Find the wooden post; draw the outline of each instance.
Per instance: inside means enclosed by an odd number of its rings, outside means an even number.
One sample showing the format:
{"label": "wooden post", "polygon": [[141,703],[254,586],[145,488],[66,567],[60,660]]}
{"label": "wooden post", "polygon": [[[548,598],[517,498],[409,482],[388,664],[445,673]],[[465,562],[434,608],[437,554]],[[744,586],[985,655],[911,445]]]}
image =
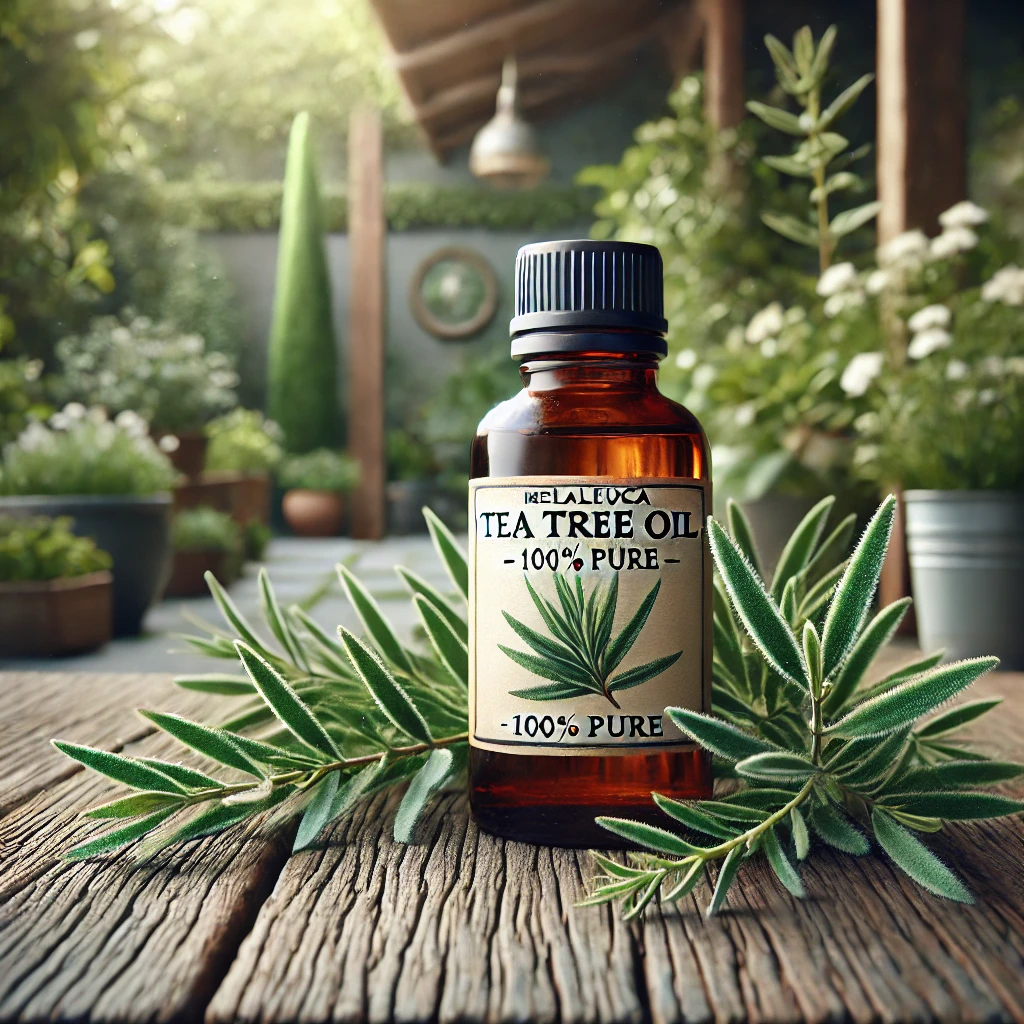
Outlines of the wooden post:
{"label": "wooden post", "polygon": [[386,525],[384,415],[384,290],[385,222],[383,204],[383,154],[381,121],[378,111],[355,111],[350,115],[348,153],[348,231],[350,278],[347,375],[349,382],[348,440],[350,453],[361,463],[362,479],[351,495],[351,534],[358,539],[381,539]]}
{"label": "wooden post", "polygon": [[[965,0],[877,0],[877,170],[878,196],[882,205],[878,220],[879,241],[884,242],[914,227],[935,234],[938,215],[966,195],[966,99],[964,46]],[[882,571],[880,599],[884,605],[911,593],[901,500],[889,553]],[[910,615],[904,621],[905,630],[913,628]]]}
{"label": "wooden post", "polygon": [[743,49],[744,21],[744,0],[703,0],[702,11],[704,26],[705,111],[710,123],[719,131],[735,126],[743,119],[745,111],[745,69]]}

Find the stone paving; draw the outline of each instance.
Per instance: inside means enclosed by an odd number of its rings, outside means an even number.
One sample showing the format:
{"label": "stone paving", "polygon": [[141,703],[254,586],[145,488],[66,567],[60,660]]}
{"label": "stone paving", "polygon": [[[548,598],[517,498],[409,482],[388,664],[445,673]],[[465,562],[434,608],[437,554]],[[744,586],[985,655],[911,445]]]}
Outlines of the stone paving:
{"label": "stone paving", "polygon": [[[359,624],[341,589],[333,566],[345,560],[367,585],[396,629],[407,637],[417,620],[407,592],[393,569],[397,565],[408,566],[446,594],[453,589],[427,535],[390,538],[380,542],[361,542],[343,538],[318,539],[274,538],[268,548],[265,563],[280,602],[285,606],[317,596],[316,604],[308,610],[314,619],[332,633],[339,623],[355,629]],[[0,662],[0,669],[106,672],[211,672],[228,666],[195,653],[174,634],[200,632],[183,617],[184,610],[217,625],[223,624],[212,598],[165,600],[148,611],[143,636],[115,640],[97,652],[60,659],[7,659]],[[254,625],[262,622],[257,582],[259,564],[247,564],[244,575],[231,586],[229,594]]]}

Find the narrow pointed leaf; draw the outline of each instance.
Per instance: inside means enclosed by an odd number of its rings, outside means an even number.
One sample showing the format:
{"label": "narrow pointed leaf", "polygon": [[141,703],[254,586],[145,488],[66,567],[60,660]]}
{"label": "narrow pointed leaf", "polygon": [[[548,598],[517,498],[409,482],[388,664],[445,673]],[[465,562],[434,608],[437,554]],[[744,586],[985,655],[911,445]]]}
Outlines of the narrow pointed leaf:
{"label": "narrow pointed leaf", "polygon": [[772,581],[770,593],[773,598],[778,601],[787,582],[798,575],[808,564],[818,544],[829,516],[835,503],[835,498],[830,496],[818,502],[805,516],[787,542],[780,556]]}
{"label": "narrow pointed leaf", "polygon": [[468,627],[465,619],[449,602],[440,592],[419,575],[402,566],[396,566],[396,571],[412,594],[418,594],[430,601],[445,618],[452,629],[464,643],[468,643]]}
{"label": "narrow pointed leaf", "polygon": [[773,827],[764,832],[763,847],[770,865],[780,881],[791,894],[800,899],[805,898],[805,891],[800,876],[787,857],[780,844]]}
{"label": "narrow pointed leaf", "polygon": [[157,770],[179,784],[189,789],[203,789],[220,787],[221,783],[210,776],[193,768],[179,764],[151,758],[138,758],[140,762]]}
{"label": "narrow pointed leaf", "polygon": [[779,809],[790,801],[794,795],[792,791],[781,789],[760,787],[745,789],[722,798],[726,802],[769,812],[773,812]]}
{"label": "narrow pointed leaf", "polygon": [[870,850],[870,844],[861,831],[832,804],[823,804],[810,811],[810,824],[817,835],[827,844],[838,850],[857,856],[862,856]]}
{"label": "narrow pointed leaf", "polygon": [[856,738],[884,735],[910,725],[920,717],[936,709],[998,664],[998,658],[971,659],[941,666],[896,686],[884,693],[861,702],[842,718],[826,728],[826,732],[834,732],[840,736]]}
{"label": "narrow pointed leaf", "polygon": [[625,671],[611,680],[608,685],[609,692],[615,692],[640,685],[659,675],[675,664],[684,652],[679,651]]}
{"label": "narrow pointed leaf", "polygon": [[848,565],[848,561],[844,561],[827,571],[808,589],[801,602],[798,611],[799,618],[816,619],[819,613],[828,603]]}
{"label": "narrow pointed leaf", "polygon": [[801,782],[809,778],[818,771],[817,767],[810,761],[798,754],[783,751],[777,752],[773,751],[754,755],[739,761],[736,765],[736,770],[742,777],[788,782]]}
{"label": "narrow pointed leaf", "polygon": [[235,644],[244,667],[265,701],[285,727],[300,740],[332,760],[340,757],[340,753],[329,735],[308,707],[282,677],[277,674],[266,661],[245,644],[239,641]]}
{"label": "narrow pointed leaf", "polygon": [[559,641],[545,636],[503,610],[502,615],[513,631],[541,656],[563,661],[571,665],[580,660],[578,650],[569,647]]}
{"label": "narrow pointed leaf", "polygon": [[866,528],[831,601],[822,634],[823,661],[825,677],[830,677],[843,661],[855,641],[862,621],[873,599],[888,545],[896,510],[896,499],[890,494],[882,503]]}
{"label": "narrow pointed leaf", "polygon": [[393,724],[414,739],[427,744],[433,744],[432,736],[425,720],[408,695],[395,678],[390,674],[378,655],[349,631],[339,626],[339,634],[354,667],[381,710]]}
{"label": "narrow pointed leaf", "polygon": [[733,762],[761,753],[779,750],[774,745],[751,735],[723,721],[701,713],[678,707],[667,707],[666,712],[675,725],[701,745],[720,757]]}
{"label": "narrow pointed leaf", "polygon": [[860,95],[874,79],[874,74],[865,74],[844,90],[826,107],[819,118],[817,127],[820,132],[828,128],[839,118],[849,110]]}
{"label": "narrow pointed leaf", "polygon": [[576,656],[581,659],[585,657],[585,652],[573,624],[561,615],[557,609],[534,589],[528,577],[524,576],[526,587],[534,603],[552,634],[557,639],[575,652]]}
{"label": "narrow pointed leaf", "polygon": [[856,523],[856,515],[852,513],[845,517],[819,546],[804,571],[805,581],[811,584],[846,558],[853,536]]}
{"label": "narrow pointed leaf", "polygon": [[828,62],[838,33],[836,25],[831,25],[826,30],[819,41],[808,75],[813,81],[818,82],[823,78],[828,66]]}
{"label": "narrow pointed leaf", "polygon": [[606,856],[592,850],[591,855],[600,868],[609,876],[625,879],[634,879],[647,873],[641,869],[617,862]]}
{"label": "narrow pointed leaf", "polygon": [[431,509],[424,507],[423,512],[434,545],[452,581],[463,597],[468,600],[469,588],[468,564],[465,556],[451,532]]}
{"label": "narrow pointed leaf", "polygon": [[720,525],[713,518],[708,521],[710,542],[715,561],[734,607],[748,634],[774,669],[805,689],[809,688],[800,648],[791,628],[766,592],[759,578]]}
{"label": "narrow pointed leaf", "polygon": [[412,675],[413,667],[399,639],[377,603],[364,585],[346,566],[339,564],[337,568],[338,574],[347,595],[358,615],[368,636],[385,660],[403,672]]}
{"label": "narrow pointed leaf", "polygon": [[[231,731],[230,735],[234,744],[251,759],[261,765],[283,768],[315,768],[323,763],[323,758],[317,752],[303,748],[304,753],[265,742],[246,736]],[[275,717],[271,714],[271,721]],[[292,735],[289,730],[288,737]]]}
{"label": "narrow pointed leaf", "polygon": [[331,805],[337,793],[341,779],[341,771],[333,771],[320,780],[315,787],[313,798],[307,806],[300,822],[293,844],[292,852],[295,853],[305,849],[312,845],[330,820]]}
{"label": "narrow pointed leaf", "polygon": [[208,571],[203,575],[212,596],[225,620],[238,636],[265,658],[274,656],[267,648],[265,641],[256,633],[221,585],[216,579],[212,572]]}
{"label": "narrow pointed leaf", "polygon": [[903,793],[897,797],[887,797],[886,802],[890,801],[903,812],[926,817],[934,817],[946,820],[964,820],[996,818],[1024,812],[1024,802],[996,794],[950,790],[943,792]]}
{"label": "narrow pointed leaf", "polygon": [[881,208],[881,202],[873,201],[837,214],[830,223],[829,232],[835,238],[841,237],[851,233],[873,219],[878,213]]}
{"label": "narrow pointed leaf", "polygon": [[803,137],[807,134],[800,124],[799,117],[785,110],[756,101],[747,101],[746,106],[749,111],[771,127],[794,136]]}
{"label": "narrow pointed leaf", "polygon": [[599,692],[592,687],[586,687],[575,683],[565,682],[556,682],[551,684],[508,691],[510,695],[529,700],[554,700],[588,695]]}
{"label": "narrow pointed leaf", "polygon": [[721,839],[730,839],[739,834],[740,830],[702,811],[698,807],[675,800],[657,793],[652,793],[654,803],[666,814],[693,830]]}
{"label": "narrow pointed leaf", "polygon": [[532,674],[561,683],[571,682],[596,692],[600,692],[600,686],[590,674],[575,664],[552,657],[540,657],[513,649],[499,643],[498,648],[509,658]]}
{"label": "narrow pointed leaf", "polygon": [[355,680],[356,677],[348,661],[344,649],[337,640],[324,630],[304,609],[297,605],[291,605],[290,610],[300,624],[309,634],[318,649],[317,657],[324,665],[341,678]]}
{"label": "narrow pointed leaf", "polygon": [[237,696],[252,695],[256,692],[250,680],[246,677],[215,673],[175,676],[173,682],[179,687],[190,690],[218,695]]}
{"label": "narrow pointed leaf", "polygon": [[791,825],[796,856],[798,861],[802,861],[807,857],[810,846],[810,839],[805,819],[799,807],[794,807],[790,814]]}
{"label": "narrow pointed leaf", "polygon": [[944,736],[968,724],[1002,703],[1002,697],[995,697],[966,702],[935,716],[914,731],[920,739]]}
{"label": "narrow pointed leaf", "polygon": [[757,823],[762,821],[769,816],[769,811],[737,803],[732,803],[725,800],[720,801],[712,800],[701,800],[696,806],[698,810],[717,818],[732,822]]}
{"label": "narrow pointed leaf", "polygon": [[110,802],[91,809],[85,813],[87,817],[99,819],[116,819],[131,818],[163,809],[180,807],[184,798],[184,794],[175,794],[163,792],[140,792]]}
{"label": "narrow pointed leaf", "polygon": [[754,535],[749,521],[740,504],[730,498],[727,503],[726,516],[726,524],[730,535],[739,550],[744,556],[759,578],[763,579],[763,573]]}
{"label": "narrow pointed leaf", "polygon": [[620,664],[634,644],[644,626],[657,599],[661,584],[660,578],[644,598],[637,610],[624,628],[608,647],[605,659],[605,669],[609,674]]}
{"label": "narrow pointed leaf", "polygon": [[886,813],[877,808],[872,811],[872,824],[877,841],[889,857],[909,876],[928,891],[952,900],[964,903],[972,903],[973,899],[961,880],[918,839]]}
{"label": "narrow pointed leaf", "polygon": [[700,878],[704,864],[698,861],[693,864],[676,885],[661,895],[662,902],[674,902],[688,895],[696,885]]}
{"label": "narrow pointed leaf", "polygon": [[176,806],[161,810],[101,836],[75,846],[62,856],[65,861],[77,861],[116,850],[149,833],[176,811]]}
{"label": "narrow pointed leaf", "polygon": [[765,212],[761,216],[761,220],[772,230],[790,240],[813,248],[817,247],[819,242],[817,229],[804,221],[798,220],[794,216]]}
{"label": "narrow pointed leaf", "polygon": [[882,740],[871,737],[867,755],[851,766],[836,772],[847,786],[858,788],[867,786],[895,772],[905,748],[909,731],[908,727],[903,727]]}
{"label": "narrow pointed leaf", "polygon": [[197,839],[218,833],[282,802],[294,793],[294,787],[285,786],[274,790],[270,797],[257,804],[220,804],[212,807],[188,821],[178,829],[170,833],[155,847],[147,852],[151,854],[158,849],[171,844]]}
{"label": "narrow pointed leaf", "polygon": [[186,746],[218,762],[261,779],[265,774],[261,767],[247,756],[237,744],[233,735],[222,730],[194,722],[177,715],[143,710],[139,712],[142,716]]}
{"label": "narrow pointed leaf", "polygon": [[414,777],[399,806],[394,823],[394,837],[396,842],[403,843],[412,842],[418,824],[431,798],[454,774],[456,762],[451,750],[444,748],[432,750],[427,761]]}
{"label": "narrow pointed leaf", "polygon": [[897,684],[914,678],[931,669],[942,662],[945,652],[941,650],[932,654],[904,665],[890,673],[880,681],[857,694],[858,698],[863,700],[876,696],[893,688]]}
{"label": "narrow pointed leaf", "polygon": [[743,847],[740,845],[735,847],[728,853],[721,867],[706,914],[708,918],[716,914],[726,901],[728,890],[734,880],[743,859]]}
{"label": "narrow pointed leaf", "polygon": [[455,680],[464,686],[468,685],[468,651],[466,645],[454,631],[448,621],[432,602],[418,594],[413,600],[429,640],[439,658]]}
{"label": "narrow pointed leaf", "polygon": [[1024,764],[1010,762],[986,760],[952,760],[933,765],[917,766],[902,774],[898,780],[887,783],[886,793],[931,791],[993,784],[1014,779],[1024,775]]}
{"label": "narrow pointed leaf", "polygon": [[595,593],[592,598],[594,610],[594,647],[597,652],[604,652],[611,637],[618,600],[619,579],[617,573],[612,576],[610,582]]}
{"label": "narrow pointed leaf", "polygon": [[265,567],[261,567],[258,576],[258,585],[263,614],[275,637],[287,653],[292,662],[307,674],[311,669],[303,648],[282,611]]}
{"label": "narrow pointed leaf", "polygon": [[180,794],[185,792],[184,787],[162,772],[138,760],[126,756],[54,739],[53,746],[69,757],[90,768],[114,780],[135,789],[156,791]]}
{"label": "narrow pointed leaf", "polygon": [[644,823],[618,818],[601,816],[594,820],[601,827],[621,837],[644,846],[661,852],[679,856],[688,856],[702,853],[701,848],[691,845],[674,833]]}

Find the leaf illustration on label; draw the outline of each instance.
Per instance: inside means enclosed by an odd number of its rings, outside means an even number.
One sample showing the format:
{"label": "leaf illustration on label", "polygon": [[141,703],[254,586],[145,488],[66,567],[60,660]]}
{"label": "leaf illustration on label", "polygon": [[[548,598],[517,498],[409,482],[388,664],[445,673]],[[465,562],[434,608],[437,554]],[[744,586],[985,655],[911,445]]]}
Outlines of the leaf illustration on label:
{"label": "leaf illustration on label", "polygon": [[579,575],[572,586],[560,573],[552,573],[558,604],[540,595],[526,577],[526,587],[548,631],[547,636],[503,611],[502,615],[518,636],[533,650],[529,653],[498,644],[499,649],[519,666],[549,682],[542,685],[510,691],[511,695],[529,700],[548,701],[590,695],[602,695],[616,708],[621,707],[614,695],[618,691],[638,686],[658,676],[674,664],[684,652],[679,651],[613,675],[639,637],[655,604],[661,585],[658,580],[614,640],[612,630],[618,603],[618,574],[605,583],[599,582],[587,597]]}

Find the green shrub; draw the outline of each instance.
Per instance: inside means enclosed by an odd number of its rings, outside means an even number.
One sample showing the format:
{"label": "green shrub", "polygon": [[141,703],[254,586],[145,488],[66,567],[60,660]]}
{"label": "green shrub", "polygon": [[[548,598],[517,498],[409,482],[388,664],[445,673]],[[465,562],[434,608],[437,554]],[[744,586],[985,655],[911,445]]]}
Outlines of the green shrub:
{"label": "green shrub", "polygon": [[172,524],[172,543],[175,551],[185,552],[200,551],[219,551],[229,553],[239,553],[242,547],[242,531],[238,524],[228,515],[212,508],[201,507],[180,512],[174,518]]}
{"label": "green shrub", "polygon": [[55,518],[39,517],[28,518],[0,517],[0,581],[37,581],[73,577],[110,569],[112,562],[108,553],[99,549],[91,538],[78,537],[71,532],[72,520],[66,517]]}
{"label": "green shrub", "polygon": [[23,357],[11,359],[0,359],[0,446],[15,439],[25,427],[32,416],[41,418],[49,415],[53,410],[45,403],[44,386],[41,379],[42,361]]}
{"label": "green shrub", "polygon": [[258,520],[251,520],[244,526],[244,553],[246,559],[254,561],[262,561],[272,536],[270,528]]}
{"label": "green shrub", "polygon": [[324,447],[302,455],[285,458],[279,473],[279,482],[285,489],[303,489],[341,492],[348,490],[355,486],[361,476],[358,462],[349,456]]}
{"label": "green shrub", "polygon": [[145,496],[169,490],[177,475],[169,460],[148,435],[145,422],[131,411],[122,413],[111,422],[102,408],[85,409],[81,404],[71,403],[45,423],[33,419],[16,440],[4,446],[0,474],[0,495],[60,495],[115,494]]}
{"label": "green shrub", "polygon": [[282,427],[289,449],[300,453],[339,442],[341,418],[338,404],[335,339],[332,315],[330,285],[324,242],[319,193],[307,115],[302,112],[294,121],[290,138],[285,179],[273,316],[268,355],[268,409],[272,418]]}
{"label": "green shrub", "polygon": [[206,455],[206,469],[248,473],[268,473],[274,471],[284,455],[281,447],[282,433],[276,423],[263,417],[259,411],[238,408],[206,425],[206,433],[210,440]]}

